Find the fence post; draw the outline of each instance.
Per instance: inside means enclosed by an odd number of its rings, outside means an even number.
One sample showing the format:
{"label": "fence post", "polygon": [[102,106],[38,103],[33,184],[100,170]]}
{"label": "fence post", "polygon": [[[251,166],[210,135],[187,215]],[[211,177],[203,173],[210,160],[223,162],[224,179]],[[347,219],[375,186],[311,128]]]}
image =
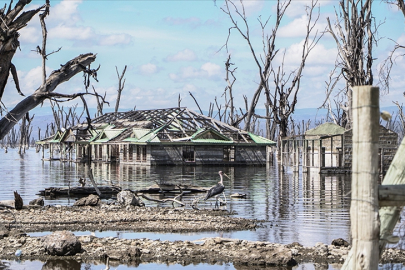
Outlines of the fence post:
{"label": "fence post", "polygon": [[357,86],[353,88],[353,129],[352,148],[353,152],[352,163],[352,193],[350,214],[351,222],[352,247],[342,268],[351,270],[364,269],[377,270],[379,259],[379,220],[378,213],[379,209],[378,202],[378,154],[379,132],[379,120],[380,116],[379,107],[379,88],[370,86]]}

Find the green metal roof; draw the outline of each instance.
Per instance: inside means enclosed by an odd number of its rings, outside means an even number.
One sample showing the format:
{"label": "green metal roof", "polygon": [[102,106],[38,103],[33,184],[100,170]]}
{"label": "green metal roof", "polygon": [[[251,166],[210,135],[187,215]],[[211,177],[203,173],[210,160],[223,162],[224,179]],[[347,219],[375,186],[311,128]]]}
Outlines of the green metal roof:
{"label": "green metal roof", "polygon": [[159,138],[156,135],[160,128],[159,128],[156,130],[146,129],[142,129],[134,128],[133,131],[134,137],[130,137],[123,140],[123,141],[132,142],[144,142],[142,143],[149,142],[160,142]]}
{"label": "green metal roof", "polygon": [[[213,142],[218,141],[222,142],[227,141],[231,141],[232,143],[232,139],[226,136],[215,130],[211,129],[203,128],[199,128],[191,137],[191,141],[202,140],[212,140]],[[212,138],[204,138],[205,136],[214,137],[214,136],[219,138],[218,139]]]}
{"label": "green metal roof", "polygon": [[257,144],[272,145],[276,145],[276,142],[273,141],[260,136],[256,135],[252,133],[248,133],[252,140]]}
{"label": "green metal roof", "polygon": [[343,134],[345,131],[346,130],[342,127],[333,123],[329,122],[327,122],[305,132],[305,135],[319,136],[320,135],[334,135]]}
{"label": "green metal roof", "polygon": [[116,137],[122,133],[122,132],[126,130],[125,128],[123,129],[104,129],[100,134],[93,142],[96,143],[108,142],[110,140]]}
{"label": "green metal roof", "polygon": [[234,142],[230,140],[224,140],[208,139],[192,139],[191,141],[194,143],[201,143],[218,144],[233,144]]}

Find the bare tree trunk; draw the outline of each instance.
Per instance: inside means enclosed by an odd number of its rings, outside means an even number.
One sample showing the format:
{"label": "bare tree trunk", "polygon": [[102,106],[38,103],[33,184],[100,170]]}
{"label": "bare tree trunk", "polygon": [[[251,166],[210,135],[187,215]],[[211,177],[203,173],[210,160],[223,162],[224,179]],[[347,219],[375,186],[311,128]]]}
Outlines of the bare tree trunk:
{"label": "bare tree trunk", "polygon": [[119,82],[117,99],[116,101],[115,112],[116,113],[118,112],[121,95],[122,90],[123,91],[125,85],[125,81],[127,80],[123,79],[123,78],[127,68],[127,66],[126,64],[123,71],[120,76],[119,74],[116,66],[116,70]]}
{"label": "bare tree trunk", "polygon": [[36,9],[24,12],[19,16],[18,16],[25,6],[31,2],[31,0],[20,0],[13,9],[11,9],[12,1],[7,10],[6,6],[0,10],[0,16],[2,19],[0,23],[0,93],[0,99],[1,101],[10,72],[11,71],[14,80],[16,84],[17,91],[21,94],[18,83],[18,79],[16,69],[12,63],[12,60],[17,48],[19,47],[19,41],[18,39],[19,35],[18,31],[27,25],[27,23],[45,6],[42,6]]}

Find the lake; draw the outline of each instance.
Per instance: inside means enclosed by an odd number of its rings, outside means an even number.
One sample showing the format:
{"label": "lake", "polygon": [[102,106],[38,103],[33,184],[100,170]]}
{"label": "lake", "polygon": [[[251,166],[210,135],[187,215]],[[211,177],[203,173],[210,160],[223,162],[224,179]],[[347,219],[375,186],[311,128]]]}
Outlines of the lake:
{"label": "lake", "polygon": [[[131,165],[99,164],[89,165],[55,161],[41,161],[41,153],[36,153],[34,149],[30,149],[21,157],[16,150],[10,149],[8,153],[0,152],[1,164],[0,162],[2,188],[0,192],[0,200],[13,200],[13,191],[18,191],[26,204],[37,197],[38,191],[50,187],[79,186],[78,178],[87,177],[91,168],[97,185],[109,185],[114,184],[134,190],[147,187],[157,183],[191,184],[206,187],[210,187],[219,181],[218,171],[221,170],[231,178],[224,178],[225,191],[227,198],[227,210],[235,212],[238,217],[252,218],[262,220],[264,226],[253,231],[227,232],[208,232],[177,234],[122,232],[96,232],[96,236],[115,236],[123,238],[144,238],[167,240],[195,240],[200,238],[217,236],[256,241],[266,241],[284,244],[298,242],[305,246],[313,246],[318,242],[329,244],[336,238],[350,239],[350,175],[342,175],[326,176],[315,173],[309,174],[295,173],[290,170],[282,173],[276,164],[265,167],[209,167],[179,166],[139,167]],[[59,198],[54,200],[45,199],[45,205],[72,205],[76,198]],[[144,200],[148,207],[172,207],[170,203],[164,204]],[[246,199],[229,199],[231,193],[247,193]],[[199,203],[199,208],[213,208],[215,200]],[[195,195],[187,195],[183,199],[189,206]],[[222,265],[220,269],[235,269],[232,265]],[[315,269],[310,265],[301,265],[299,269]],[[118,269],[128,269],[121,265]],[[339,269],[329,265],[329,269]]]}

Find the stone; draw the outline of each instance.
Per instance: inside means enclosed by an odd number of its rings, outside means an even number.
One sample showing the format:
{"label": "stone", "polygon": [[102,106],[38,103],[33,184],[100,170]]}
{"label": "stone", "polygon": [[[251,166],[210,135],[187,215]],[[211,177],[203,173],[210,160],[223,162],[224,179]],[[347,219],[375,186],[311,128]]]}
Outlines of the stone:
{"label": "stone", "polygon": [[334,239],[331,244],[335,246],[339,246],[348,247],[349,245],[349,243],[345,240],[341,238],[337,238],[339,239]]}
{"label": "stone", "polygon": [[29,202],[29,205],[35,205],[44,206],[44,201],[42,197],[35,199]]}
{"label": "stone", "polygon": [[0,226],[0,239],[3,239],[4,237],[8,237],[10,233],[10,232],[5,226],[1,225]]}
{"label": "stone", "polygon": [[54,256],[72,256],[81,251],[81,244],[77,238],[74,234],[68,231],[56,231],[51,234],[44,237],[43,240],[43,246],[48,254]]}
{"label": "stone", "polygon": [[117,202],[122,206],[141,206],[140,202],[132,192],[128,190],[123,190],[125,191],[122,191],[117,194]]}
{"label": "stone", "polygon": [[74,206],[97,206],[100,200],[99,196],[91,194],[92,195],[90,195],[86,197],[81,198],[74,203]]}

